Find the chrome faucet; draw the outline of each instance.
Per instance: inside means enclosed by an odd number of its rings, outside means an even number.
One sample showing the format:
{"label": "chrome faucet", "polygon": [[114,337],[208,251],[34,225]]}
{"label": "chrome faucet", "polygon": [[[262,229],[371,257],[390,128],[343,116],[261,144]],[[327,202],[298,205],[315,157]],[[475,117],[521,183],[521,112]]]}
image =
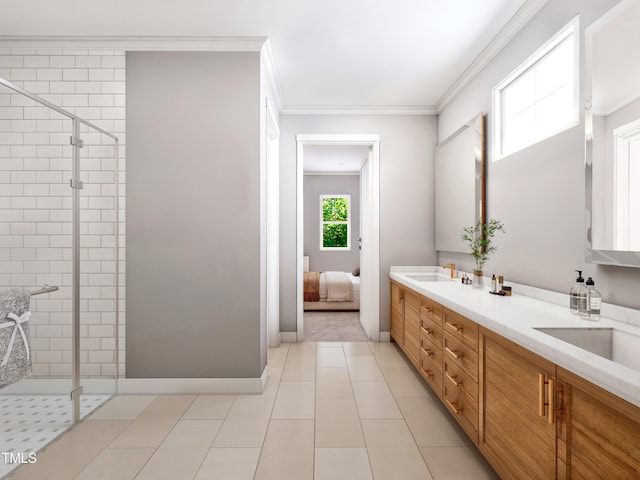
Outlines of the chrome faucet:
{"label": "chrome faucet", "polygon": [[455,264],[453,262],[442,267],[443,268],[450,268],[451,273],[450,278],[454,279],[455,278],[456,278]]}

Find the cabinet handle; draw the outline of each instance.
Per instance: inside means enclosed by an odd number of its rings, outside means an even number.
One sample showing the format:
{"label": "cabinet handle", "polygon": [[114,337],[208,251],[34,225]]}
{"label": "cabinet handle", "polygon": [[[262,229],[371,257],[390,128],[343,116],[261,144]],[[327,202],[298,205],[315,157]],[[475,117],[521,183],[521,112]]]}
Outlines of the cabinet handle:
{"label": "cabinet handle", "polygon": [[423,327],[425,331],[428,335],[433,335],[433,330],[427,327]]}
{"label": "cabinet handle", "polygon": [[464,356],[463,354],[449,348],[450,347],[445,347],[445,350],[451,355],[457,359],[459,359],[463,357]]}
{"label": "cabinet handle", "polygon": [[463,327],[459,326],[458,324],[446,322],[446,325],[453,329],[455,332],[463,331]]}
{"label": "cabinet handle", "polygon": [[[555,421],[555,413],[556,409],[555,404],[555,397],[556,393],[555,380],[552,378],[545,379],[545,374],[540,372],[538,376],[539,396],[539,413],[538,411],[539,416],[547,417],[548,423],[553,424]],[[546,416],[545,414],[545,406],[546,407]]]}
{"label": "cabinet handle", "polygon": [[424,306],[424,310],[425,309],[427,313],[432,313],[434,312],[434,308],[429,306]]}
{"label": "cabinet handle", "polygon": [[424,349],[425,354],[428,356],[431,356],[435,353],[429,349]]}
{"label": "cabinet handle", "polygon": [[553,424],[555,420],[555,383],[553,379],[549,378],[547,383],[548,391],[548,410],[547,415],[549,424]]}
{"label": "cabinet handle", "polygon": [[543,373],[539,373],[538,378],[539,393],[538,404],[539,409],[538,416],[545,416],[545,404],[546,406],[545,397],[545,377]]}
{"label": "cabinet handle", "polygon": [[447,378],[453,383],[454,383],[456,387],[459,387],[463,382],[457,380],[457,375],[454,375],[452,376],[447,373],[445,373]]}
{"label": "cabinet handle", "polygon": [[399,304],[400,302],[401,304],[404,299],[404,291],[405,290],[401,289],[399,295]]}
{"label": "cabinet handle", "polygon": [[447,398],[445,398],[445,399],[447,403],[455,413],[457,415],[461,413],[462,412],[462,408],[458,408],[455,401],[454,403]]}
{"label": "cabinet handle", "polygon": [[431,370],[425,369],[423,367],[423,371],[426,377],[428,378],[432,378],[434,376]]}

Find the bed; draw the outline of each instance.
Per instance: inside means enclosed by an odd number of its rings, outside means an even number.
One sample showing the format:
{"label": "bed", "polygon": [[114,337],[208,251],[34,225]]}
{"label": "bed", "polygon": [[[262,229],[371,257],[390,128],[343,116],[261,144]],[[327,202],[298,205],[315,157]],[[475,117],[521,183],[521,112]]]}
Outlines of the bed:
{"label": "bed", "polygon": [[[329,271],[325,272],[305,272],[304,311],[340,310],[345,311],[358,311],[360,306],[360,276],[355,276],[349,272],[342,272]],[[309,288],[309,284],[314,282],[317,275],[317,284],[316,288]],[[340,286],[338,282],[344,282],[344,288]],[[348,290],[347,294],[344,289]]]}

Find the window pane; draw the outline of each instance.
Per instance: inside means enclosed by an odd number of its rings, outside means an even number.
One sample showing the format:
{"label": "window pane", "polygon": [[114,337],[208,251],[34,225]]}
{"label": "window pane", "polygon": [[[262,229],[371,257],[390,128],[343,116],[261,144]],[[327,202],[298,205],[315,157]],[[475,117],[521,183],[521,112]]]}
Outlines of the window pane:
{"label": "window pane", "polygon": [[537,99],[541,99],[560,87],[573,81],[573,37],[569,37],[543,58],[536,67]]}
{"label": "window pane", "polygon": [[566,85],[537,103],[537,122],[539,130],[548,131],[553,131],[558,130],[568,123],[568,119],[572,119],[573,105],[573,93],[570,85]]}
{"label": "window pane", "polygon": [[505,124],[503,134],[503,145],[502,150],[504,154],[517,150],[521,145],[530,143],[532,137],[535,133],[535,110],[533,106],[512,118]]}
{"label": "window pane", "polygon": [[348,235],[347,237],[348,228],[347,224],[325,224],[323,227],[323,247],[334,248],[346,248],[348,245]]}
{"label": "window pane", "polygon": [[347,198],[340,197],[323,198],[323,221],[348,221],[348,203]]}
{"label": "window pane", "polygon": [[508,123],[511,119],[532,105],[535,100],[535,78],[534,71],[530,70],[519,77],[511,84],[503,90],[502,94],[503,102],[504,121]]}

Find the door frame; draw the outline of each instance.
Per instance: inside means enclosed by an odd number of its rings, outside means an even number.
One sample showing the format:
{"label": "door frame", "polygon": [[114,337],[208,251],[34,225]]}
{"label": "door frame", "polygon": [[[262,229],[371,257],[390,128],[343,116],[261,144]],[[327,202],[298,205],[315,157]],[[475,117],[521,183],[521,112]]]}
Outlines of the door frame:
{"label": "door frame", "polygon": [[361,283],[361,304],[366,302],[371,316],[368,334],[371,341],[379,341],[380,336],[379,293],[380,273],[379,234],[379,147],[380,135],[344,134],[297,134],[296,139],[297,150],[296,169],[296,315],[297,320],[296,337],[298,342],[303,341],[304,333],[303,271],[304,241],[304,205],[303,188],[304,166],[304,147],[312,145],[357,145],[370,147],[371,153],[370,176],[369,181],[370,191],[368,219],[363,217],[362,221],[369,222],[371,234],[369,241],[369,253],[368,258],[362,258],[362,271],[371,272],[364,281],[369,283],[369,288],[363,288]]}

